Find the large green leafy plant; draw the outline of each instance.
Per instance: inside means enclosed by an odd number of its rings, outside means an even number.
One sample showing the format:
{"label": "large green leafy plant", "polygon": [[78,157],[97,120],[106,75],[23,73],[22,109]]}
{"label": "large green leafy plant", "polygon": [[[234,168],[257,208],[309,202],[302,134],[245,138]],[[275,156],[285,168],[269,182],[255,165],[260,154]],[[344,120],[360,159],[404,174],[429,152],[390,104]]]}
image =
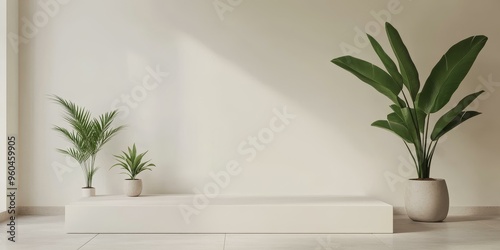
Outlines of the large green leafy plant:
{"label": "large green leafy plant", "polygon": [[465,97],[453,108],[441,116],[430,131],[429,123],[431,115],[439,111],[446,105],[465,77],[472,66],[477,56],[487,41],[487,37],[481,35],[469,37],[452,46],[442,57],[432,70],[423,87],[420,87],[419,75],[407,49],[398,32],[390,23],[386,23],[386,32],[397,61],[397,65],[372,36],[368,35],[370,43],[387,71],[382,69],[375,65],[351,56],[344,56],[332,60],[333,63],[355,75],[361,80],[371,86],[394,102],[390,107],[392,111],[385,120],[374,121],[373,126],[389,130],[402,138],[405,145],[413,159],[419,179],[429,178],[431,164],[435,150],[440,138],[448,132],[465,121],[481,113],[474,111],[465,111],[466,107],[476,99],[483,91],[476,92]]}
{"label": "large green leafy plant", "polygon": [[137,155],[137,151],[135,143],[132,148],[128,147],[128,153],[123,151],[122,150],[122,155],[115,155],[115,159],[119,162],[110,167],[112,168],[118,166],[127,172],[121,172],[124,174],[128,175],[131,180],[135,180],[137,175],[143,171],[147,170],[151,171],[151,167],[156,166],[152,163],[149,164],[150,160],[143,162],[143,158],[148,151],[146,151]]}
{"label": "large green leafy plant", "polygon": [[94,119],[90,112],[84,108],[77,105],[58,96],[52,96],[51,99],[62,107],[65,112],[64,118],[71,128],[69,129],[58,126],[55,126],[54,129],[65,137],[73,146],[66,149],[57,149],[61,153],[67,155],[75,159],[80,165],[84,173],[86,189],[92,187],[92,182],[94,175],[98,169],[95,165],[97,154],[105,144],[121,130],[124,126],[112,127],[112,124],[118,113],[117,110],[105,113]]}

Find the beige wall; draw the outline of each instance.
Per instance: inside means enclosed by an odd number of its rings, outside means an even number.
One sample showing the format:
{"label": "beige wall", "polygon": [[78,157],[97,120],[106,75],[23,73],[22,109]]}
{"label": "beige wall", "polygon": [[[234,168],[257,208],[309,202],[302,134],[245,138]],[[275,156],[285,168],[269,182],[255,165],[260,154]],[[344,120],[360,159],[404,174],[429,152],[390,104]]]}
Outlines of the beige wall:
{"label": "beige wall", "polygon": [[[50,94],[58,94],[100,113],[116,108],[123,110],[119,121],[129,127],[105,147],[98,160],[101,167],[94,182],[99,194],[121,193],[122,177],[117,169],[108,171],[113,162],[111,155],[136,142],[140,150],[149,149],[149,157],[159,166],[152,172],[144,173],[145,193],[191,193],[213,182],[211,172],[221,171],[232,159],[242,167],[242,172],[231,176],[230,183],[220,188],[222,193],[270,195],[274,194],[349,195],[369,195],[398,206],[403,204],[403,180],[416,175],[412,166],[405,167],[408,156],[399,139],[386,132],[369,126],[371,122],[384,117],[390,109],[388,100],[328,61],[344,54],[343,49],[348,48],[361,58],[378,62],[375,55],[358,33],[366,28],[387,48],[388,44],[378,20],[389,19],[400,30],[424,81],[433,66],[451,45],[471,35],[483,34],[491,38],[452,102],[482,86],[488,92],[474,106],[484,114],[452,132],[437,151],[432,172],[433,177],[447,178],[452,206],[500,206],[499,132],[498,83],[485,84],[489,78],[500,83],[498,43],[500,1],[428,1],[390,0],[368,1],[231,0],[203,1],[62,0],[45,7],[34,1],[26,0],[20,6],[20,33],[26,37],[20,51],[20,79],[22,154],[22,205],[44,206],[63,205],[78,198],[83,181],[81,171],[54,150],[67,144],[51,128],[53,124],[62,124],[61,110],[46,97]],[[267,142],[253,152],[246,139],[260,135]],[[282,112],[284,106],[295,117],[283,122],[273,109]],[[150,75],[156,68],[164,74]]]}
{"label": "beige wall", "polygon": [[[1,38],[0,45],[0,106],[1,113],[0,124],[0,139],[2,142],[0,146],[0,160],[1,164],[0,171],[0,189],[6,190],[6,151],[7,135],[17,135],[18,131],[18,70],[18,57],[17,48],[12,46],[8,41],[9,34],[17,34],[18,12],[18,2],[14,0],[0,0],[0,12],[2,17],[0,21],[0,34]],[[0,211],[5,211],[6,197],[3,193],[0,199]]]}

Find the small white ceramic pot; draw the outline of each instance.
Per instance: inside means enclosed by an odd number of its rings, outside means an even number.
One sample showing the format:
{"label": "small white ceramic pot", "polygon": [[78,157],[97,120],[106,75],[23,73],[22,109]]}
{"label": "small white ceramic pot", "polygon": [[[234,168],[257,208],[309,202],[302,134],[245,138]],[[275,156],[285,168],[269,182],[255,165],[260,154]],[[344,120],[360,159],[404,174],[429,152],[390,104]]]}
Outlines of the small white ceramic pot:
{"label": "small white ceramic pot", "polygon": [[93,187],[82,187],[82,197],[84,198],[88,197],[92,197],[95,196],[95,188]]}
{"label": "small white ceramic pot", "polygon": [[444,179],[410,179],[407,183],[405,197],[405,205],[407,214],[409,218],[415,221],[428,222],[439,222],[444,220],[447,216],[449,209],[449,196],[446,183]]}
{"label": "small white ceramic pot", "polygon": [[142,180],[140,179],[133,179],[135,180],[130,179],[126,179],[124,183],[124,189],[125,195],[126,195],[130,197],[136,197],[140,195],[142,191]]}

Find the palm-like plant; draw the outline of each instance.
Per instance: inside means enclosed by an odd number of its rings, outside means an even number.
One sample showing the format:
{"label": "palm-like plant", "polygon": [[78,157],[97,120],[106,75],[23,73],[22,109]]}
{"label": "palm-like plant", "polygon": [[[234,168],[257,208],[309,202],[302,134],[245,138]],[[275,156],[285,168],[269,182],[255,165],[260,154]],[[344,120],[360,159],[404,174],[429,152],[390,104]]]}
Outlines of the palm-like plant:
{"label": "palm-like plant", "polygon": [[65,110],[64,118],[71,128],[71,129],[64,128],[56,125],[53,129],[63,135],[73,146],[66,149],[56,149],[61,153],[69,156],[75,159],[80,165],[84,174],[86,188],[91,188],[93,178],[98,168],[95,165],[97,154],[105,144],[121,130],[125,127],[124,126],[114,127],[111,126],[118,113],[117,110],[105,113],[94,119],[90,112],[84,108],[77,105],[58,96],[55,95],[50,98]]}
{"label": "palm-like plant", "polygon": [[[474,111],[463,111],[466,107],[476,99],[483,91],[476,92],[465,97],[453,108],[440,117],[430,133],[429,123],[431,114],[441,110],[448,102],[465,77],[472,66],[477,56],[487,41],[487,37],[480,35],[470,37],[459,42],[451,47],[434,67],[421,90],[418,72],[398,32],[390,23],[386,23],[386,32],[393,51],[397,59],[398,65],[391,59],[376,40],[372,36],[367,35],[374,50],[381,60],[387,72],[380,68],[370,63],[351,56],[344,56],[332,60],[332,62],[353,74],[390,99],[393,103],[390,107],[393,112],[388,115],[386,120],[375,121],[372,126],[389,130],[401,137],[414,162],[419,179],[429,178],[432,159],[439,140],[442,136],[465,121],[481,113]],[[409,144],[413,144],[413,151]]]}
{"label": "palm-like plant", "polygon": [[117,158],[118,163],[114,164],[110,169],[116,166],[118,166],[127,171],[121,173],[129,176],[131,180],[135,180],[137,175],[143,171],[148,170],[152,171],[150,167],[156,166],[152,163],[149,164],[150,160],[142,162],[143,157],[148,151],[141,153],[137,155],[136,145],[134,143],[132,148],[128,147],[128,153],[123,151],[122,150],[122,155],[115,155],[116,160]]}

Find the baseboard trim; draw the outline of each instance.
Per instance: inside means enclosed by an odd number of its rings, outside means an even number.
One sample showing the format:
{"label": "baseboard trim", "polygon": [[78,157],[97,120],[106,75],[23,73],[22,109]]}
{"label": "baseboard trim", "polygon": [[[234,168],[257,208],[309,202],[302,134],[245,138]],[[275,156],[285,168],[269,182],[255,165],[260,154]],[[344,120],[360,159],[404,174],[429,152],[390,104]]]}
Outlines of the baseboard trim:
{"label": "baseboard trim", "polygon": [[[456,216],[495,216],[500,215],[500,206],[457,206],[455,207],[450,207],[449,215]],[[65,215],[65,206],[22,206],[18,208],[18,215]],[[406,215],[405,207],[393,207],[393,215]],[[8,216],[7,212],[0,212],[0,221],[7,220]]]}
{"label": "baseboard trim", "polygon": [[[455,216],[495,216],[500,215],[500,206],[456,206],[454,207],[450,207],[448,215]],[[393,209],[394,213],[392,214],[397,215],[406,215],[406,211],[404,207],[394,207]]]}
{"label": "baseboard trim", "polygon": [[65,207],[63,206],[20,206],[17,211],[19,215],[64,215],[65,213]]}

